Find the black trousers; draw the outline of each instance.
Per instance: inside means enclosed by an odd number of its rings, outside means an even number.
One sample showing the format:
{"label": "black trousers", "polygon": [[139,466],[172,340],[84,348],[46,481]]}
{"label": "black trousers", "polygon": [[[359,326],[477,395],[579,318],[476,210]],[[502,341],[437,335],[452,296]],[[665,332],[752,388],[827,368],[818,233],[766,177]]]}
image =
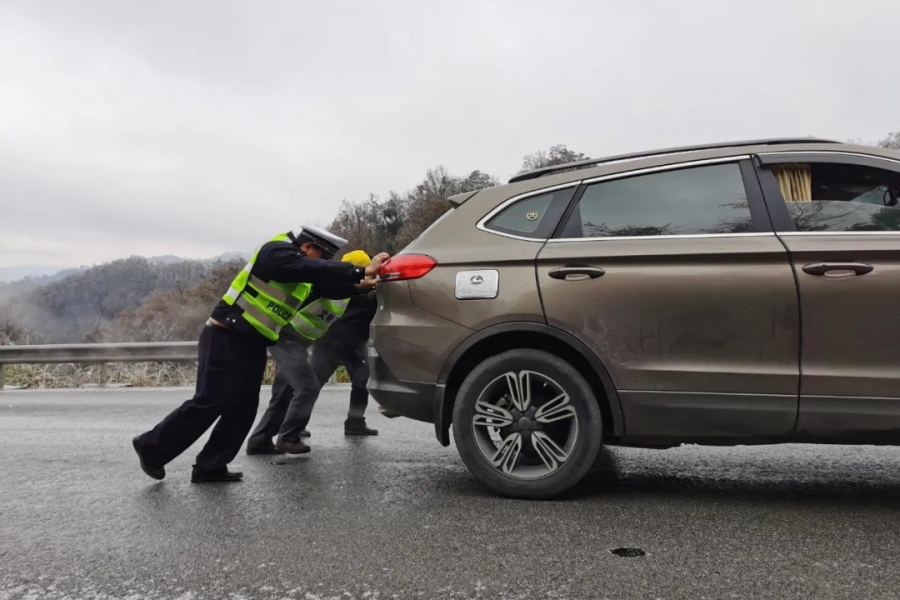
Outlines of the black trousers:
{"label": "black trousers", "polygon": [[195,469],[206,472],[222,469],[235,458],[252,426],[258,408],[260,388],[267,360],[266,346],[262,342],[235,331],[213,326],[206,326],[199,339],[199,358],[195,396],[169,414],[157,425],[141,437],[140,445],[146,460],[154,466],[164,466],[180,455],[195,442],[218,420],[208,441],[196,459]]}
{"label": "black trousers", "polygon": [[351,381],[350,403],[346,425],[365,423],[365,413],[368,403],[368,393],[367,386],[370,375],[366,356],[368,337],[354,339],[349,336],[337,337],[326,334],[313,347],[311,365],[316,376],[323,385],[335,371],[340,364],[344,365]]}
{"label": "black trousers", "polygon": [[273,437],[277,434],[285,441],[295,441],[300,438],[300,432],[307,427],[321,388],[342,362],[346,368],[351,381],[350,407],[345,425],[365,424],[364,416],[368,402],[367,386],[369,375],[366,353],[367,338],[349,339],[345,336],[333,335],[330,331],[312,345],[312,357],[308,355],[310,343],[282,334],[282,340],[272,348],[272,355],[276,362],[277,369],[272,388],[272,398],[266,411],[250,437],[249,444],[258,446],[270,444]]}

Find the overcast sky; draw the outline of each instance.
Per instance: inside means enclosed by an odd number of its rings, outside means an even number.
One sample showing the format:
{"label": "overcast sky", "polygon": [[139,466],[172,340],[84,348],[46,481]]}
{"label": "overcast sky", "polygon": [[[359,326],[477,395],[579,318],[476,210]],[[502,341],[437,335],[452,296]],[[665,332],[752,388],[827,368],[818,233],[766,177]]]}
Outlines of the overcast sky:
{"label": "overcast sky", "polygon": [[271,234],[310,222],[329,223],[341,200],[412,187],[431,166],[442,164],[456,174],[481,169],[504,179],[516,171],[524,154],[559,143],[594,156],[669,145],[772,136],[808,135],[875,140],[900,127],[900,3],[896,0],[678,0],[611,2],[488,1],[350,2],[188,0],[0,0],[0,267],[30,264],[67,266],[100,262],[133,254],[208,257],[227,250],[251,250]]}

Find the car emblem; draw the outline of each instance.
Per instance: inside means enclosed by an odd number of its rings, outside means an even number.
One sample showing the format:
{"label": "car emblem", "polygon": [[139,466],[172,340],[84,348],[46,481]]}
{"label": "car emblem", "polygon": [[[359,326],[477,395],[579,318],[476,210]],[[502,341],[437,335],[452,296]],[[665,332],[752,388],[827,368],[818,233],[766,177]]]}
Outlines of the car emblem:
{"label": "car emblem", "polygon": [[530,211],[532,212],[528,212],[526,216],[527,220],[531,221],[535,221],[537,220],[539,216],[538,212],[534,211]]}
{"label": "car emblem", "polygon": [[475,275],[470,278],[470,283],[473,285],[481,285],[484,281],[484,279],[482,275]]}

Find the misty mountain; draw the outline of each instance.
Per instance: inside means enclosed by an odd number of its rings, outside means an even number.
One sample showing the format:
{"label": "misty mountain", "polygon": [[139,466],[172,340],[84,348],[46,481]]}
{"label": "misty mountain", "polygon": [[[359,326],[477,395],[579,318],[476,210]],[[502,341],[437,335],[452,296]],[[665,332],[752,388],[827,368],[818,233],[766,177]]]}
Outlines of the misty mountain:
{"label": "misty mountain", "polygon": [[0,284],[27,279],[36,279],[53,276],[60,271],[59,267],[44,266],[38,265],[26,265],[22,266],[0,267]]}
{"label": "misty mountain", "polygon": [[[190,310],[199,314],[212,308],[208,300],[225,292],[219,281],[234,277],[243,265],[243,260],[222,261],[217,258],[204,261],[188,260],[152,260],[142,257],[131,257],[72,272],[51,281],[33,278],[0,286],[0,343],[70,343],[99,340],[115,333],[118,318],[124,313],[135,310],[156,298],[156,303],[165,305],[170,322],[190,304],[198,306]],[[207,291],[203,285],[214,274],[217,289]]]}
{"label": "misty mountain", "polygon": [[147,260],[152,263],[157,264],[175,264],[187,260],[185,258],[173,255],[163,255],[161,256],[148,257]]}
{"label": "misty mountain", "polygon": [[[42,285],[55,282],[77,273],[109,263],[103,263],[92,267],[84,266],[62,269],[55,267],[43,265],[31,265],[4,267],[0,267],[0,290],[11,285],[19,286],[27,283],[31,284]],[[252,252],[229,251],[210,258],[197,260],[171,255],[162,255],[145,258],[149,263],[164,265],[171,265],[189,261],[199,262],[206,265],[211,265],[218,262],[228,262],[234,260],[248,260]]]}
{"label": "misty mountain", "polygon": [[61,270],[57,267],[0,267],[0,287],[19,283],[28,282],[41,285],[60,280],[70,275],[78,273],[88,269],[90,267],[82,266],[81,267],[69,268]]}
{"label": "misty mountain", "polygon": [[63,280],[68,277],[82,272],[88,269],[88,267],[80,267],[67,269],[50,274],[35,276],[27,276],[14,281],[0,281],[0,306],[10,298],[14,296],[20,295],[48,284]]}
{"label": "misty mountain", "polygon": [[238,261],[248,261],[252,255],[252,252],[239,252],[234,251],[230,252],[226,252],[210,260],[213,262],[219,261],[223,262]]}

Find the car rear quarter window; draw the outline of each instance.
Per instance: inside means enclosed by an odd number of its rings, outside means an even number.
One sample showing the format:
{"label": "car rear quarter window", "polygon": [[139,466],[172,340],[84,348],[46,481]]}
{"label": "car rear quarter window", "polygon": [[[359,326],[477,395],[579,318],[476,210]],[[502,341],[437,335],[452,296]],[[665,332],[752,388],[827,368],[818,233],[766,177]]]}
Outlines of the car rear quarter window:
{"label": "car rear quarter window", "polygon": [[497,232],[522,237],[538,239],[546,239],[550,237],[561,219],[578,185],[572,185],[569,187],[532,195],[512,203],[490,219],[484,224],[484,228]]}
{"label": "car rear quarter window", "polygon": [[561,238],[584,238],[745,233],[755,231],[748,200],[740,168],[736,162],[653,173],[600,182],[588,185],[566,224]]}
{"label": "car rear quarter window", "polygon": [[834,163],[814,163],[810,164],[787,164],[775,166],[772,170],[779,185],[779,191],[797,231],[806,232],[841,232],[900,231],[900,173],[866,166]]}

